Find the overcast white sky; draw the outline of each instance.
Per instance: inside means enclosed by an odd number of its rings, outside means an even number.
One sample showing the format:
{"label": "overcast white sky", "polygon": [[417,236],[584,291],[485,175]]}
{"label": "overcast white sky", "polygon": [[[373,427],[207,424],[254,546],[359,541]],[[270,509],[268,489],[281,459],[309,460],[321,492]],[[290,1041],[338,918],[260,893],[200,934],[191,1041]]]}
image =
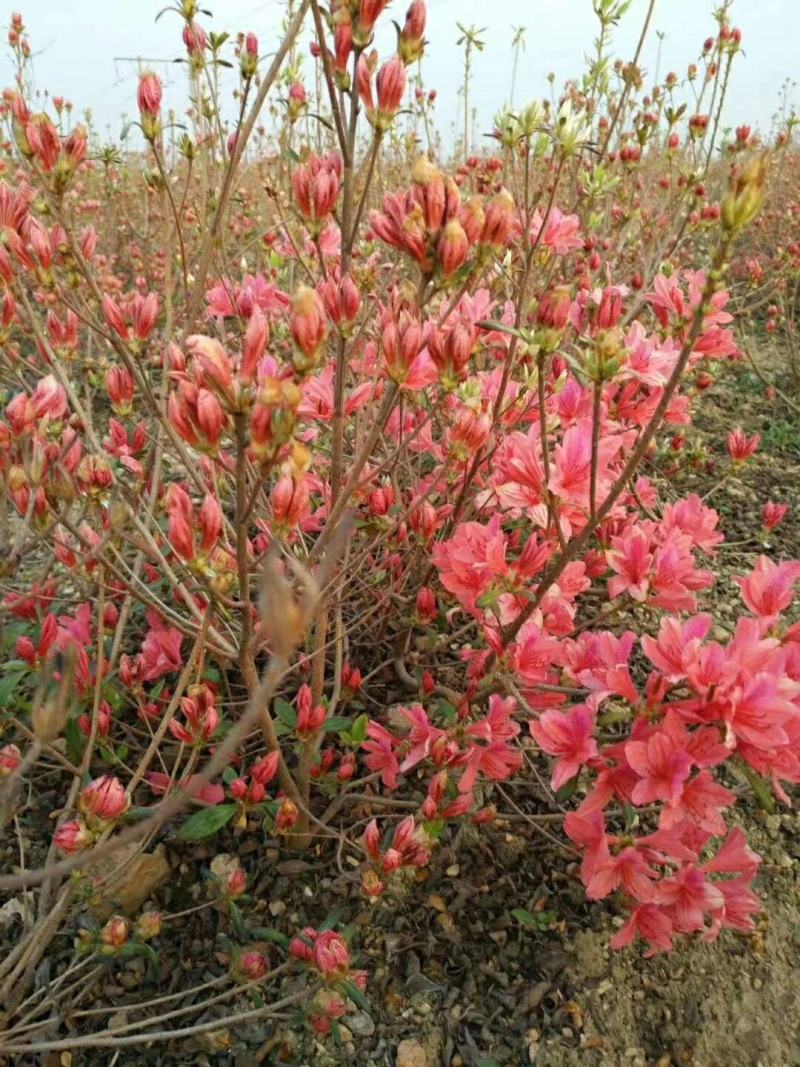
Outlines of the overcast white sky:
{"label": "overcast white sky", "polygon": [[[476,57],[472,96],[481,131],[489,129],[492,115],[507,100],[510,86],[512,26],[527,26],[527,46],[518,72],[517,101],[548,94],[547,73],[553,70],[558,87],[565,78],[580,73],[585,55],[591,50],[597,27],[590,0],[428,0],[428,53],[424,61],[425,83],[439,92],[438,121],[445,133],[459,114],[462,53],[456,46],[456,20],[486,28],[486,50]],[[35,54],[37,87],[71,98],[78,112],[91,105],[99,130],[118,136],[124,114],[135,115],[136,64],[122,62],[119,56],[168,60],[183,55],[178,15],[168,12],[156,24],[155,15],[168,0],[20,0]],[[800,0],[734,0],[731,20],[743,30],[744,57],[737,63],[725,118],[730,125],[747,121],[768,129],[783,83],[797,72],[800,31]],[[658,0],[643,63],[651,79],[655,71],[658,40],[654,31],[663,31],[661,74],[673,69],[681,76],[715,26],[711,16],[712,0]],[[207,29],[257,32],[264,52],[276,46],[284,0],[206,0],[215,17],[202,19]],[[616,53],[626,59],[632,58],[648,0],[635,0],[615,36]],[[167,100],[180,111],[185,107],[183,66],[154,65],[168,83]],[[402,22],[408,0],[393,0],[387,15]],[[0,59],[0,86],[10,83],[10,65],[5,51]],[[375,43],[391,50],[394,32],[385,14],[385,36]]]}

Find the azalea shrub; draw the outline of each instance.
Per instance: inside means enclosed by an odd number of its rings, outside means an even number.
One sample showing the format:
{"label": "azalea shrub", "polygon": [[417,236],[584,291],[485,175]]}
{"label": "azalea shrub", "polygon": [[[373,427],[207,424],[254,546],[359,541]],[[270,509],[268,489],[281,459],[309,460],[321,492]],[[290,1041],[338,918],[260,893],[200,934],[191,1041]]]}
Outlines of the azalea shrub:
{"label": "azalea shrub", "polygon": [[[35,902],[14,948],[0,964],[4,1002],[27,1007],[3,1038],[6,1054],[110,1042],[108,1030],[66,1039],[25,1000],[38,963],[58,936],[73,937],[75,964],[145,959],[154,984],[164,920],[180,938],[180,919],[149,910],[97,920],[101,865],[150,849],[168,833],[195,847],[231,983],[253,1007],[176,1031],[159,1029],[157,1012],[124,1029],[154,1040],[274,1015],[296,1004],[320,1036],[369,993],[369,975],[336,925],[265,928],[252,883],[265,839],[358,872],[352,891],[375,908],[389,907],[466,822],[488,837],[511,811],[536,824],[544,771],[589,900],[607,900],[624,920],[611,943],[667,952],[678,939],[754,929],[758,859],[730,811],[744,792],[771,806],[800,778],[800,630],[790,615],[800,562],[763,557],[737,580],[741,613],[730,633],[712,624],[718,546],[725,540],[717,512],[696,493],[680,498],[662,472],[681,470],[681,446],[703,394],[728,364],[742,359],[735,320],[789,305],[799,249],[773,244],[772,177],[792,204],[797,167],[791,120],[767,143],[743,126],[729,133],[720,119],[742,38],[724,8],[691,69],[647,88],[638,64],[612,61],[607,42],[627,3],[598,0],[598,54],[555,104],[539,101],[499,111],[486,151],[444,147],[430,134],[436,93],[421,81],[427,8],[415,0],[398,26],[396,51],[377,55],[373,33],[391,18],[385,0],[291,4],[283,38],[267,56],[253,33],[215,34],[193,0],[168,8],[192,103],[180,120],[164,111],[158,74],[139,75],[136,120],[114,146],[77,121],[69,101],[32,94],[29,37],[19,14],[8,30],[17,81],[3,95],[4,150],[0,191],[3,548],[0,776],[5,826],[29,824],[45,799],[53,817],[28,828],[26,864],[0,875],[3,893]],[[726,476],[733,477],[760,444],[732,425]],[[214,87],[233,64],[235,107]],[[771,530],[787,506],[774,501],[763,519]]]}

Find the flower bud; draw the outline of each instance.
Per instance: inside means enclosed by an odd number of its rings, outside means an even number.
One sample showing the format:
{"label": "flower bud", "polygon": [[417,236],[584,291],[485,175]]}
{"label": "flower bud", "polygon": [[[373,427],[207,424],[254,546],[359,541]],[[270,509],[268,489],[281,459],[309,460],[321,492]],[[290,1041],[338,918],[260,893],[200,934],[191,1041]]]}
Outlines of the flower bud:
{"label": "flower bud", "polygon": [[56,848],[66,855],[72,855],[90,846],[94,841],[94,836],[80,819],[63,823],[56,831],[53,837],[53,842]]}
{"label": "flower bud", "polygon": [[122,784],[116,777],[105,775],[93,781],[80,792],[77,805],[81,812],[102,822],[113,822],[122,816],[130,806],[130,798],[127,794]]}
{"label": "flower bud", "polygon": [[449,278],[464,265],[469,253],[469,243],[463,227],[457,219],[452,219],[446,224],[438,244],[437,251],[438,260],[445,278]]}
{"label": "flower bud", "polygon": [[268,960],[266,956],[259,952],[253,951],[246,951],[241,954],[237,961],[235,970],[236,976],[245,981],[260,981],[266,976],[269,970]]}
{"label": "flower bud", "polygon": [[572,300],[570,291],[564,287],[559,287],[545,292],[539,301],[537,309],[537,323],[549,329],[563,330],[569,321],[569,313]]}
{"label": "flower bud", "polygon": [[293,363],[298,373],[305,374],[316,366],[319,354],[327,334],[327,322],[323,304],[316,291],[302,285],[297,291],[293,304],[290,326],[295,348]]}
{"label": "flower bud", "polygon": [[130,933],[130,926],[127,920],[121,916],[112,916],[103,927],[100,933],[100,938],[104,944],[114,948],[120,948],[128,940]]}
{"label": "flower bud", "polygon": [[724,229],[734,235],[746,227],[758,214],[764,201],[766,176],[766,166],[763,155],[749,161],[739,172],[732,175],[728,191],[721,204],[721,221]]}
{"label": "flower bud", "polygon": [[398,52],[404,63],[408,65],[418,61],[422,56],[424,51],[424,35],[426,24],[426,6],[424,0],[414,0],[406,13],[405,23],[398,40]]}
{"label": "flower bud", "polygon": [[241,52],[240,61],[240,68],[243,79],[249,80],[255,75],[258,65],[258,40],[255,34],[251,32],[246,35],[245,40],[244,47]]}
{"label": "flower bud", "polygon": [[147,72],[140,76],[137,92],[137,101],[140,113],[140,120],[145,138],[150,141],[154,141],[160,129],[159,117],[162,98],[162,86],[160,78],[155,73]]}
{"label": "flower bud", "polygon": [[15,771],[21,760],[21,755],[20,750],[17,745],[10,743],[0,747],[0,779],[9,775]]}
{"label": "flower bud", "polygon": [[156,911],[148,911],[142,913],[137,920],[135,926],[135,936],[140,940],[145,941],[150,940],[156,937],[160,934],[163,924],[160,912]]}

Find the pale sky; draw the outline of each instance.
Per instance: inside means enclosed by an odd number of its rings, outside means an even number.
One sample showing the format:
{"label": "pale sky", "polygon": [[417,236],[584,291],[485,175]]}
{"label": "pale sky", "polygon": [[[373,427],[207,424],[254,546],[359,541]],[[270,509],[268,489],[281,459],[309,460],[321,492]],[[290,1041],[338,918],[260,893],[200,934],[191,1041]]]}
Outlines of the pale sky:
{"label": "pale sky", "polygon": [[[136,63],[125,62],[119,57],[142,57],[161,74],[167,84],[166,100],[180,112],[185,108],[185,66],[149,62],[174,59],[185,54],[180,38],[181,22],[176,13],[166,12],[156,24],[155,16],[168,0],[19,0],[35,53],[36,87],[71,98],[78,114],[91,105],[98,129],[118,137],[124,115],[135,116]],[[548,71],[556,74],[556,91],[566,77],[581,73],[584,56],[592,50],[597,25],[590,0],[428,0],[428,50],[422,67],[427,87],[438,89],[437,122],[448,140],[453,121],[459,121],[463,54],[456,46],[456,20],[486,28],[486,50],[476,56],[470,100],[477,109],[479,132],[490,130],[492,114],[509,99],[512,26],[526,25],[527,49],[520,59],[515,102],[549,94]],[[725,122],[731,125],[748,122],[768,130],[784,82],[796,76],[800,35],[800,0],[734,0],[731,23],[742,28],[744,54],[735,65]],[[649,85],[655,72],[658,44],[656,30],[664,32],[660,75],[672,70],[682,76],[716,26],[711,16],[712,0],[658,0],[644,59]],[[257,32],[264,53],[276,47],[284,0],[207,0],[216,18],[202,18],[205,29]],[[632,58],[648,0],[635,0],[615,35],[616,53],[626,60]],[[375,42],[383,55],[392,49],[394,34],[390,19],[402,22],[409,0],[394,0],[380,20],[386,26]],[[5,49],[0,57],[0,87],[11,82],[11,67]],[[793,86],[791,100],[800,103]],[[311,80],[311,59],[305,68]]]}

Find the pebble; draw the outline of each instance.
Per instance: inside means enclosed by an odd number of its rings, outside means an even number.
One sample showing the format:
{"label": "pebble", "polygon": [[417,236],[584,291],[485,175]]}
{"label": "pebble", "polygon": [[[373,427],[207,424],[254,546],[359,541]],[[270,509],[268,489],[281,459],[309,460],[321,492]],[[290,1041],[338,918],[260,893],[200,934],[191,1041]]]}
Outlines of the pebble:
{"label": "pebble", "polygon": [[375,1031],[375,1024],[372,1018],[366,1012],[360,1012],[348,1017],[348,1026],[353,1034],[364,1037],[371,1036]]}
{"label": "pebble", "polygon": [[278,900],[269,902],[269,911],[272,916],[275,917],[282,915],[286,910],[286,906],[285,902]]}
{"label": "pebble", "polygon": [[396,1067],[429,1067],[429,1063],[427,1054],[424,1048],[418,1041],[412,1039],[408,1039],[401,1042],[397,1047]]}

